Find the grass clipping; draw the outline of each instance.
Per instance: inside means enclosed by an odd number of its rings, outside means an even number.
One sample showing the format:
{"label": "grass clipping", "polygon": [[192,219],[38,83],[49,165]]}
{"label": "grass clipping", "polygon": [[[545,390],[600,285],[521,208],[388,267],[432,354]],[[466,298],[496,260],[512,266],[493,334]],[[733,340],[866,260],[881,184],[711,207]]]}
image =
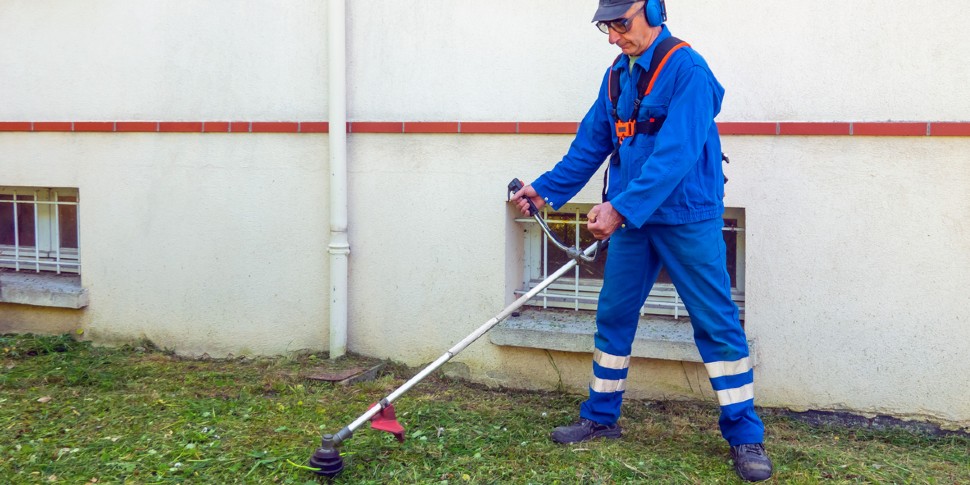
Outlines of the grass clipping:
{"label": "grass clipping", "polygon": [[[328,366],[332,368],[371,367],[375,362],[351,356],[333,363],[317,355],[272,359],[186,360],[144,345],[115,349],[99,348],[65,337],[7,336],[0,337],[0,476],[10,483],[316,483],[320,480],[305,465],[324,434],[340,430],[414,374],[409,368],[389,366],[377,380],[345,386],[304,379],[309,372]],[[407,428],[407,441],[399,445],[391,435],[362,427],[340,448],[346,467],[338,482],[351,483],[737,483],[726,447],[717,430],[716,403],[626,401],[624,408],[624,439],[558,447],[547,439],[552,427],[572,422],[583,397],[556,392],[499,391],[432,375],[395,403],[400,422]],[[898,430],[882,431],[810,426],[779,415],[767,415],[768,449],[775,463],[777,482],[970,483],[970,439],[961,435],[933,436]]]}

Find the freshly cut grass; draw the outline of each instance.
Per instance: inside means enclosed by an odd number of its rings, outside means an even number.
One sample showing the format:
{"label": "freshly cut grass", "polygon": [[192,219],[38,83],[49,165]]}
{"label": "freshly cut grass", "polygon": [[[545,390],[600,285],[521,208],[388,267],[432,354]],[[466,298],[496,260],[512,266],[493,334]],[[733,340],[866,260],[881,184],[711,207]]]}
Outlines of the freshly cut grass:
{"label": "freshly cut grass", "polygon": [[[8,336],[0,339],[0,483],[317,483],[319,478],[303,468],[324,433],[337,432],[413,374],[413,370],[390,364],[378,380],[346,386],[307,380],[306,374],[373,365],[375,361],[354,356],[331,362],[320,355],[267,359],[186,360],[145,345],[114,349],[94,347],[67,337]],[[559,393],[497,390],[432,375],[395,403],[400,422],[407,428],[407,441],[401,445],[390,435],[362,427],[341,448],[346,467],[337,483],[739,483],[716,427],[717,406],[713,403],[627,401],[623,410],[624,439],[560,446],[547,440],[550,428],[572,421],[583,397]],[[804,424],[776,413],[766,413],[769,451],[776,464],[776,483],[970,483],[970,438],[964,435],[935,436],[899,430],[879,431]]]}

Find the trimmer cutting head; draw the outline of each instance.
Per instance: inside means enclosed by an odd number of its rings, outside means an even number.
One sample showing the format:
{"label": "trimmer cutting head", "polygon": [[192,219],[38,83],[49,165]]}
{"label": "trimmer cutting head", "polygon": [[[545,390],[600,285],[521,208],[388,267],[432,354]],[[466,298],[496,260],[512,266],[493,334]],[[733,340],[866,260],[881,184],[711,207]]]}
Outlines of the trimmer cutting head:
{"label": "trimmer cutting head", "polygon": [[392,433],[400,442],[404,441],[405,430],[396,419],[395,412],[393,407],[386,399],[372,405],[369,410],[354,423],[334,434],[323,434],[321,445],[309,459],[309,466],[315,469],[315,474],[332,478],[340,474],[344,467],[343,461],[338,449],[343,442],[352,437],[353,431],[370,414],[371,428]]}
{"label": "trimmer cutting head", "polygon": [[321,447],[316,450],[309,460],[309,466],[320,470],[313,472],[319,475],[332,478],[340,474],[344,467],[344,463],[336,446],[335,436],[331,434],[327,434],[322,436],[322,442]]}

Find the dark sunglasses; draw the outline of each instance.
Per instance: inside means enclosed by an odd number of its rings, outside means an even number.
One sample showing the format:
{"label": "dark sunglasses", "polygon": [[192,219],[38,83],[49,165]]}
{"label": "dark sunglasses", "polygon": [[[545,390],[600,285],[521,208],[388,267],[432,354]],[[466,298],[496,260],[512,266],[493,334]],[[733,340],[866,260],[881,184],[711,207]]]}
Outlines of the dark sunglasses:
{"label": "dark sunglasses", "polygon": [[599,21],[595,24],[598,29],[605,34],[608,34],[610,29],[611,29],[620,34],[628,32],[630,28],[630,24],[643,9],[639,9],[629,17],[627,17],[606,21]]}

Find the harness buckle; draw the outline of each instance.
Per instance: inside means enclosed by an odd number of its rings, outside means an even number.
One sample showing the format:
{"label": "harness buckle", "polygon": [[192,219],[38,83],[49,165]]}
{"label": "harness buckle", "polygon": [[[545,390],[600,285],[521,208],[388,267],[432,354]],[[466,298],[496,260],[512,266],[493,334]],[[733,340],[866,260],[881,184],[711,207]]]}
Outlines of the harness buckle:
{"label": "harness buckle", "polygon": [[615,123],[615,132],[617,137],[620,144],[627,138],[636,135],[636,120],[624,121],[617,120]]}

